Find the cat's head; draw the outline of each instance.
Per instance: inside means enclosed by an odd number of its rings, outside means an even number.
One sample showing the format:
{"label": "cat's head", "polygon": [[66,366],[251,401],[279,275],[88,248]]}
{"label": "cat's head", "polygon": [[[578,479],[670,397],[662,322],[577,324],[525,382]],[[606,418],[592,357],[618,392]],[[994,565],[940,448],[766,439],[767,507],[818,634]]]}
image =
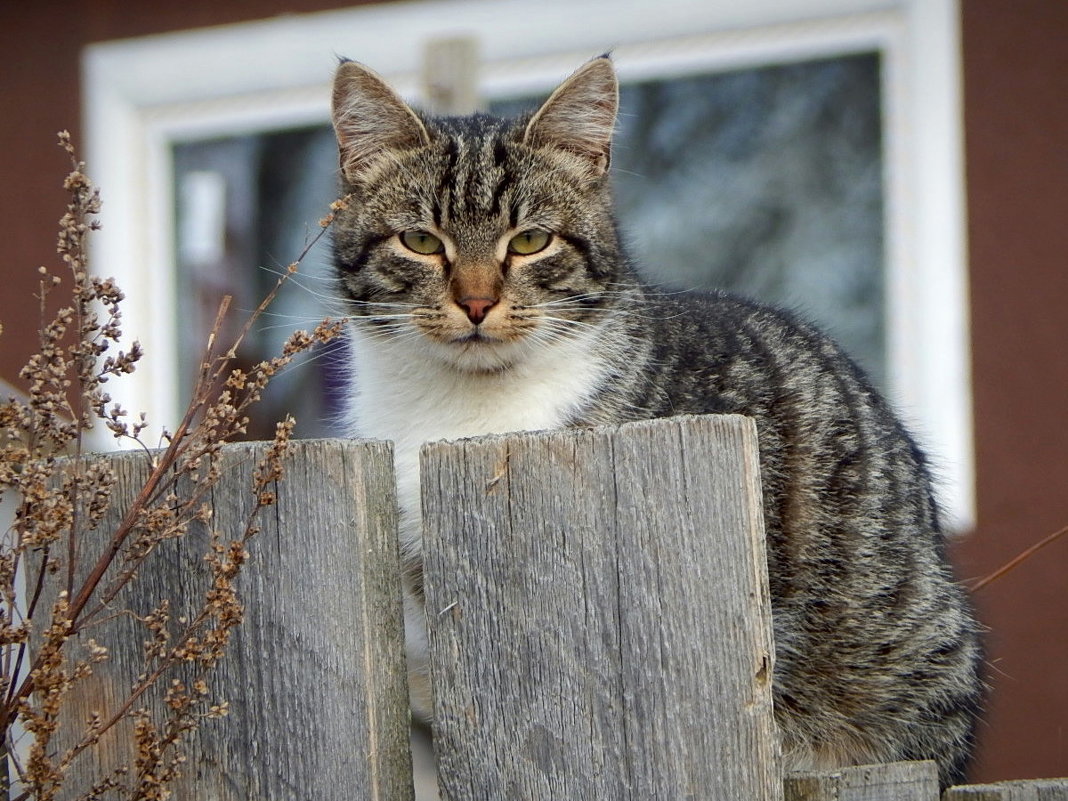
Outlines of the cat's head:
{"label": "cat's head", "polygon": [[592,59],[563,83],[534,114],[508,121],[484,115],[436,119],[414,111],[372,71],[350,60],[339,65],[333,91],[333,117],[340,153],[343,191],[352,196],[335,223],[334,236],[340,295],[360,331],[380,341],[412,342],[432,356],[462,370],[489,371],[505,368],[537,350],[584,335],[613,302],[625,266],[619,254],[608,189],[611,138],[617,110],[618,84],[609,58]]}

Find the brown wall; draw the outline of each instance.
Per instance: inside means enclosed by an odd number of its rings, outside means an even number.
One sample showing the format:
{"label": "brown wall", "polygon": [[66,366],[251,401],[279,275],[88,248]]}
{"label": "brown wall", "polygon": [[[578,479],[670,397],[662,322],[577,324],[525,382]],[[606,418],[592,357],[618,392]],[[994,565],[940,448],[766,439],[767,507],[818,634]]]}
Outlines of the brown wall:
{"label": "brown wall", "polygon": [[[1068,26],[1068,3],[1061,0],[963,0],[963,30],[978,496],[979,530],[957,549],[965,577],[985,575],[1028,544],[1068,522],[1068,258]],[[0,375],[11,381],[28,354],[14,333],[36,326],[34,266],[54,260],[55,221],[63,210],[64,156],[54,144],[56,130],[79,131],[79,54],[85,43],[347,5],[339,0],[187,0],[172,4],[151,4],[134,0],[85,0],[81,2],[0,2],[0,180],[0,319],[7,330],[0,340]],[[984,779],[1068,774],[1068,537],[983,592],[978,599],[990,636],[992,694],[975,776]]]}
{"label": "brown wall", "polygon": [[[1057,0],[963,0],[963,53],[973,345],[974,404],[978,477],[978,532],[959,550],[966,575],[985,575],[1030,543],[1068,524],[1068,90],[1068,3]],[[978,595],[984,622],[990,627],[991,697],[978,774],[984,777],[1068,776],[1068,540],[1067,536]]]}
{"label": "brown wall", "polygon": [[[35,266],[55,263],[56,222],[65,209],[66,196],[60,185],[70,162],[56,144],[56,132],[67,128],[74,136],[75,146],[80,145],[80,60],[82,48],[89,43],[212,25],[233,23],[304,11],[327,10],[360,4],[343,0],[186,0],[180,2],[154,3],[131,0],[0,0],[0,277],[0,320],[6,332],[0,336],[0,377],[13,383],[33,343],[15,332],[37,329],[38,312],[31,298],[36,286]],[[92,164],[86,171],[93,178]]]}
{"label": "brown wall", "polygon": [[65,4],[40,4],[7,3],[0,6],[0,52],[3,60],[0,69],[0,115],[0,322],[4,329],[0,337],[0,377],[11,382],[26,359],[33,341],[18,333],[37,329],[38,315],[32,299],[37,279],[35,266],[55,263],[56,222],[65,209],[65,194],[60,186],[68,164],[65,154],[55,145],[57,132],[65,128],[76,134],[79,126],[79,52],[84,40],[80,16]]}

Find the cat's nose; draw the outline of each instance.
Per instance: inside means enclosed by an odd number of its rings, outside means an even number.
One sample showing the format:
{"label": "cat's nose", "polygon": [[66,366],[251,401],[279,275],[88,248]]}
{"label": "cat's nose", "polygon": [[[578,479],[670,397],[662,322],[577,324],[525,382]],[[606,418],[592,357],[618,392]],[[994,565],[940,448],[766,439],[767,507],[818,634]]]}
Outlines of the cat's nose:
{"label": "cat's nose", "polygon": [[484,320],[489,309],[497,303],[497,299],[481,297],[466,297],[458,300],[457,302],[465,311],[471,322],[477,325]]}

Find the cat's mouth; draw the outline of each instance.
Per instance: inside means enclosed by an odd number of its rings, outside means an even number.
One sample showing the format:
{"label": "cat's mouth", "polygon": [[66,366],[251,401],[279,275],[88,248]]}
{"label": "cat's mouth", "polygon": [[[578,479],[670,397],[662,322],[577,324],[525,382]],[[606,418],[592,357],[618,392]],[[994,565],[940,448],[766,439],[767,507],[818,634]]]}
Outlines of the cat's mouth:
{"label": "cat's mouth", "polygon": [[465,373],[480,374],[493,374],[505,371],[513,367],[522,353],[515,350],[515,343],[511,343],[481,331],[475,330],[456,335],[447,339],[437,339],[438,346],[434,350],[441,360],[453,368]]}
{"label": "cat's mouth", "polygon": [[502,342],[500,338],[489,335],[485,332],[479,329],[475,329],[451,339],[453,344],[462,345],[495,344]]}

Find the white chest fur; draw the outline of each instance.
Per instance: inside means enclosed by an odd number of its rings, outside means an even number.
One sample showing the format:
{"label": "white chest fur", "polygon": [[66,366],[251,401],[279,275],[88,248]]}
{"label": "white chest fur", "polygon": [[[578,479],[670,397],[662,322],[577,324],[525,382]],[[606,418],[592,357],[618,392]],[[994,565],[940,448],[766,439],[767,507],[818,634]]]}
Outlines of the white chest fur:
{"label": "white chest fur", "polygon": [[514,431],[558,428],[597,388],[604,368],[590,334],[560,341],[527,354],[512,367],[497,373],[465,373],[433,357],[418,340],[376,341],[356,331],[349,336],[356,388],[350,411],[350,433],[360,437],[392,440],[395,445],[398,497],[401,513],[401,546],[407,555],[417,553],[420,545],[419,450],[424,442]]}

